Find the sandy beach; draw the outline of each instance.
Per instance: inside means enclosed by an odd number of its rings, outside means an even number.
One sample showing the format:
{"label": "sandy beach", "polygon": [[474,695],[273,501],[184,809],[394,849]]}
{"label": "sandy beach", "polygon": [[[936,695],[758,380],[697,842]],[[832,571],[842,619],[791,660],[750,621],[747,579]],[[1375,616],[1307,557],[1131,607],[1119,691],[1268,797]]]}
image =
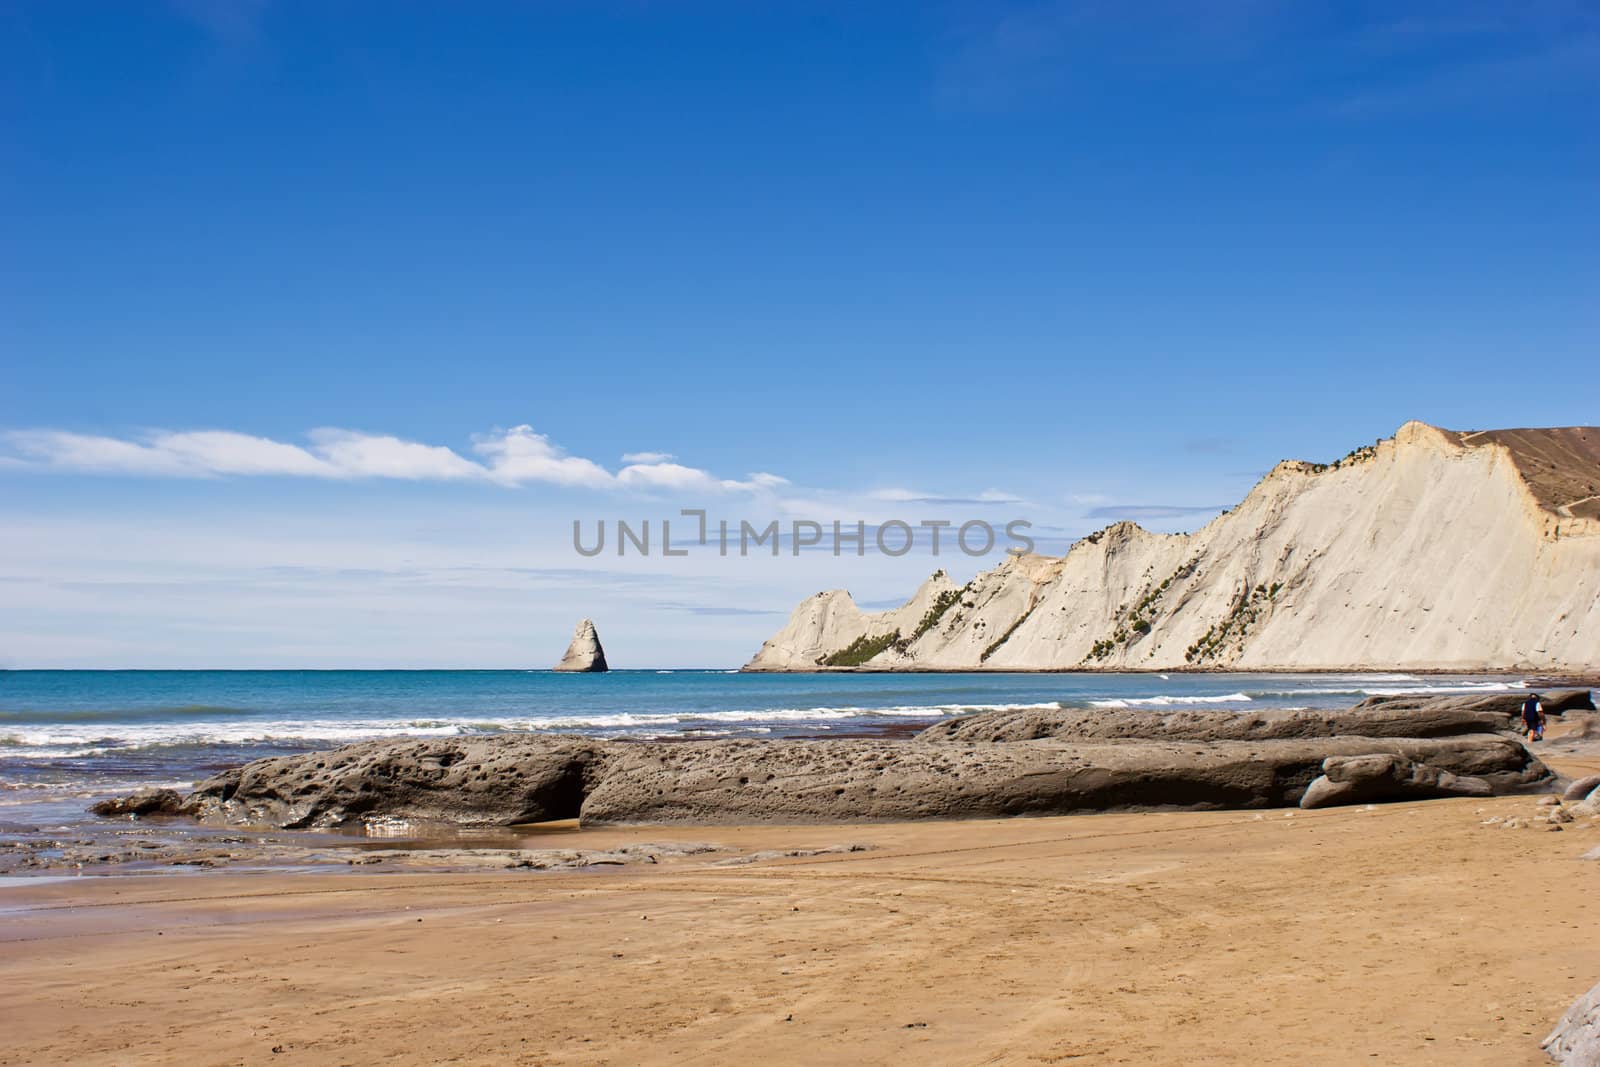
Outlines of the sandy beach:
{"label": "sandy beach", "polygon": [[0,964],[0,1067],[497,1067],[1600,1066],[1600,360],[1595,360],[1600,3],[1179,4],[1030,0],[924,4],[0,2]]}
{"label": "sandy beach", "polygon": [[[1571,1000],[1600,977],[1600,949],[1586,929],[1600,864],[1580,858],[1600,845],[1600,828],[1583,819],[1559,832],[1484,824],[1541,810],[1532,796],[1306,811],[1159,813],[826,827],[648,828],[582,831],[582,848],[703,841],[721,851],[586,871],[210,873],[36,880],[0,890],[0,979],[7,991],[1,1063],[668,1063],[787,1062],[1080,1063],[1544,1063],[1538,1043]],[[1554,760],[1568,775],[1600,769],[1589,757]],[[791,857],[761,853],[860,845],[866,849]]]}

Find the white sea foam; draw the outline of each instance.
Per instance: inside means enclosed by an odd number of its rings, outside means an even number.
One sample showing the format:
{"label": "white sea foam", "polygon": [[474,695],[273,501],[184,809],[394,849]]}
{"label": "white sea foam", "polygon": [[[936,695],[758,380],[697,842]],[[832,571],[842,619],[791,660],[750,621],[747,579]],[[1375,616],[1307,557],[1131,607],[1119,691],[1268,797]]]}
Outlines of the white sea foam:
{"label": "white sea foam", "polygon": [[1526,683],[1519,681],[1510,683],[1500,682],[1464,683],[1449,685],[1428,685],[1385,688],[1364,688],[1360,691],[1370,695],[1449,694],[1459,694],[1503,692],[1526,689]]}
{"label": "white sea foam", "polygon": [[313,720],[188,721],[160,723],[109,723],[45,725],[13,730],[0,739],[0,758],[67,759],[110,754],[131,749],[181,745],[330,744],[403,736],[434,737],[517,732],[696,732],[708,735],[702,724],[713,725],[717,735],[726,735],[741,727],[750,732],[772,723],[818,724],[879,718],[931,719],[989,711],[1057,708],[1058,702],[1026,704],[953,704],[876,707],[854,706],[693,711],[662,713],[601,713],[538,717],[454,717],[394,721],[317,719]]}
{"label": "white sea foam", "polygon": [[[138,750],[185,746],[287,746],[326,747],[356,741],[397,737],[441,737],[518,732],[578,732],[608,736],[664,734],[704,737],[765,733],[798,727],[819,730],[855,722],[944,718],[993,711],[1048,710],[1063,706],[1059,701],[1039,702],[932,702],[873,707],[859,704],[622,712],[601,710],[554,715],[465,713],[385,719],[359,715],[285,715],[276,718],[232,717],[222,709],[194,709],[164,720],[88,721],[8,723],[0,735],[0,761],[114,758]],[[1093,699],[1071,696],[1069,704],[1104,709],[1200,706],[1243,707],[1262,700],[1272,706],[1334,703],[1336,697],[1498,693],[1525,690],[1522,681],[1435,679],[1405,674],[1327,675],[1305,678],[1305,688],[1267,678],[1240,679],[1249,690],[1209,696],[1151,693]]]}
{"label": "white sea foam", "polygon": [[[1333,696],[1337,695],[1354,696],[1381,696],[1489,693],[1523,690],[1527,684],[1520,681],[1513,682],[1485,681],[1481,682],[1458,682],[1442,684],[1394,685],[1357,684],[1334,687],[1310,687],[1290,689],[1256,691],[1257,697]],[[1362,683],[1383,682],[1384,677],[1356,679]]]}
{"label": "white sea foam", "polygon": [[1177,696],[1165,695],[1142,698],[1136,698],[1093,700],[1088,702],[1090,706],[1098,708],[1123,708],[1153,706],[1171,706],[1176,705],[1250,703],[1252,698],[1243,692],[1222,695],[1210,696]]}

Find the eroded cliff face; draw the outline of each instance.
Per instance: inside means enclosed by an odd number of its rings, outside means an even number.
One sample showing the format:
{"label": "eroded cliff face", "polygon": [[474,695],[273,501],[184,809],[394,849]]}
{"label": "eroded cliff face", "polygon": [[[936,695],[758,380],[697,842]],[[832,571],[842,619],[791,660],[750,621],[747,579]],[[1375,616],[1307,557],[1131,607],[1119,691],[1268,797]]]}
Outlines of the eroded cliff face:
{"label": "eroded cliff face", "polygon": [[1192,534],[1162,535],[1122,522],[1079,541],[1062,558],[1015,557],[958,588],[940,571],[903,608],[863,614],[841,589],[805,601],[746,666],[758,670],[815,670],[849,665],[877,669],[1235,669],[1240,670],[1391,669],[1579,671],[1600,665],[1600,478],[1600,428],[1458,433],[1412,421],[1390,438],[1332,464],[1280,463],[1233,509]]}

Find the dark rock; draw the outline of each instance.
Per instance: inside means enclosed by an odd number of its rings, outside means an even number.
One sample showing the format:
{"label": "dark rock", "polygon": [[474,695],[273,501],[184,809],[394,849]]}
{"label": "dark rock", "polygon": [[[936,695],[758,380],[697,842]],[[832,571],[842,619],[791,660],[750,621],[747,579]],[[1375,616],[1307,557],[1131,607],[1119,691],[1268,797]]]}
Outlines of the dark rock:
{"label": "dark rock", "polygon": [[576,818],[605,749],[605,743],[567,736],[507,735],[440,739],[405,739],[364,742],[332,751],[262,759],[206,780],[184,801],[182,812],[202,820],[296,828],[339,826],[381,814],[465,826],[500,825]]}
{"label": "dark rock", "polygon": [[141,817],[156,815],[181,815],[184,804],[184,796],[169,788],[138,792],[128,797],[103,800],[92,805],[89,810],[94,814],[107,817],[129,815]]}
{"label": "dark rock", "polygon": [[[1440,737],[1350,736],[1314,731],[1397,729],[1392,709],[1386,707],[1353,714],[1266,713],[1240,716],[1236,727],[1214,713],[1106,715],[1110,736],[1046,737],[1001,744],[972,740],[906,741],[875,739],[613,743],[569,736],[532,734],[372,741],[324,752],[263,759],[213,777],[180,801],[175,794],[154,803],[136,798],[104,809],[114,815],[137,809],[180,813],[207,821],[297,828],[334,826],[384,817],[476,827],[579,817],[584,823],[832,822],[1052,814],[1102,810],[1267,808],[1298,805],[1315,779],[1327,780],[1312,795],[1313,804],[1428,796],[1547,791],[1554,777],[1519,741],[1487,730],[1472,708],[1404,715],[1405,720]],[[1054,719],[1054,729],[1098,731],[1093,712]]]}
{"label": "dark rock", "polygon": [[1569,785],[1563,793],[1562,799],[1568,801],[1583,801],[1600,786],[1600,775],[1592,775],[1577,780]]}
{"label": "dark rock", "polygon": [[1519,792],[1549,780],[1551,774],[1514,740],[1480,736],[1442,739],[1330,738],[1208,743],[1132,742],[1073,743],[1050,739],[1010,744],[900,744],[870,741],[738,741],[619,746],[583,808],[584,824],[645,822],[733,823],[892,820],[1058,814],[1100,810],[1268,808],[1296,805],[1329,756],[1395,755],[1464,777],[1481,777],[1496,791]]}
{"label": "dark rock", "polygon": [[1541,708],[1548,715],[1560,715],[1570,711],[1591,711],[1596,710],[1590,689],[1554,689],[1539,692]]}
{"label": "dark rock", "polygon": [[1415,693],[1370,696],[1355,705],[1352,710],[1383,707],[1398,710],[1419,709],[1433,707],[1450,707],[1499,713],[1509,718],[1517,717],[1527,695],[1526,691],[1512,690],[1485,694],[1450,694],[1446,695]]}
{"label": "dark rock", "polygon": [[1033,709],[991,712],[939,723],[918,735],[917,740],[1009,742],[1046,738],[1111,740],[1126,739],[1186,741],[1257,740],[1351,736],[1427,738],[1492,733],[1506,729],[1522,698],[1509,702],[1497,696],[1488,698],[1433,697],[1423,701],[1376,697],[1344,710],[1266,710],[1242,712],[1211,709],[1158,710],[1144,709]]}
{"label": "dark rock", "polygon": [[1600,985],[1596,985],[1571,1005],[1551,1033],[1540,1045],[1554,1063],[1571,1065],[1575,1067],[1593,1067],[1600,1062]]}
{"label": "dark rock", "polygon": [[1331,757],[1323,763],[1323,775],[1312,782],[1301,799],[1300,806],[1307,809],[1349,804],[1459,796],[1488,797],[1494,792],[1488,781],[1469,775],[1458,775],[1442,768],[1393,754],[1375,754],[1355,757]]}

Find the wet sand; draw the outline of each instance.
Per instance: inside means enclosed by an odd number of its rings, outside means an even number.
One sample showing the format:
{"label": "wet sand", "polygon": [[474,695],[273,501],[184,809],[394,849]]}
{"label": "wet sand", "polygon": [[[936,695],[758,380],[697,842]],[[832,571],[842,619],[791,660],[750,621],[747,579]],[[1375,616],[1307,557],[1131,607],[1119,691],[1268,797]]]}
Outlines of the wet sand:
{"label": "wet sand", "polygon": [[[254,873],[87,877],[0,888],[0,985],[6,989],[0,1063],[320,1063],[417,1062],[587,1064],[775,1062],[1078,1063],[1542,1063],[1538,1043],[1571,1000],[1600,979],[1600,943],[1592,910],[1600,863],[1579,858],[1600,845],[1600,828],[1583,819],[1560,832],[1483,826],[1484,819],[1540,811],[1527,796],[1301,812],[1163,813],[867,826],[601,830],[574,835],[580,848],[713,841],[731,850],[585,871]],[[726,864],[741,853],[860,844],[873,850]],[[1567,774],[1600,768],[1600,759],[1556,759]]]}

